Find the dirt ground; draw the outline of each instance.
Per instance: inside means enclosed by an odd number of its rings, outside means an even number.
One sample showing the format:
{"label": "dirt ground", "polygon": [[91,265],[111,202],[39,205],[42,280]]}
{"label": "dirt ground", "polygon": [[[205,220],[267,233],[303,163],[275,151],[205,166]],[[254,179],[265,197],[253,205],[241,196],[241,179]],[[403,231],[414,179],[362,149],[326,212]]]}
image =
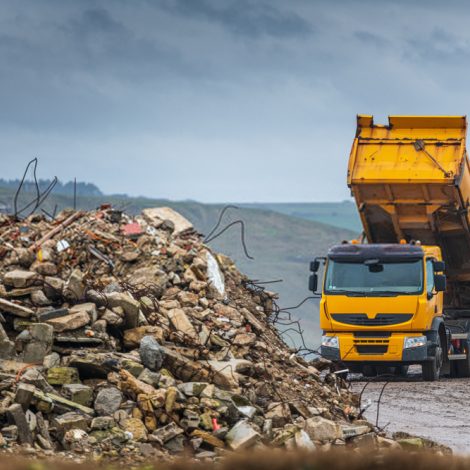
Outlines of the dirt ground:
{"label": "dirt ground", "polygon": [[377,404],[382,388],[383,392],[380,402],[378,421],[378,427],[384,427],[387,432],[402,431],[434,440],[451,448],[458,454],[470,454],[470,379],[458,379],[442,378],[437,382],[423,382],[421,375],[421,369],[418,365],[410,369],[407,379],[393,379],[383,388],[386,383],[384,379],[369,383],[359,375],[351,377],[353,391],[360,393],[366,384],[362,397],[362,407],[370,400],[371,404],[365,413],[365,417],[371,422],[375,424],[377,419]]}

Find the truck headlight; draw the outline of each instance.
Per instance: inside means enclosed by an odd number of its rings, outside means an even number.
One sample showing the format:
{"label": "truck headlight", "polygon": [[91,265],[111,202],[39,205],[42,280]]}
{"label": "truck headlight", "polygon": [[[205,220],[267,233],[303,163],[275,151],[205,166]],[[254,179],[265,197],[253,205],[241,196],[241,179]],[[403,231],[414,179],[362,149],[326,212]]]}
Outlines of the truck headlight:
{"label": "truck headlight", "polygon": [[335,348],[339,348],[339,341],[337,337],[335,336],[322,336],[322,340],[321,345],[327,347]]}
{"label": "truck headlight", "polygon": [[427,344],[427,337],[425,336],[419,336],[415,337],[405,337],[404,343],[404,347],[405,349],[409,348],[413,348],[417,347],[424,346]]}

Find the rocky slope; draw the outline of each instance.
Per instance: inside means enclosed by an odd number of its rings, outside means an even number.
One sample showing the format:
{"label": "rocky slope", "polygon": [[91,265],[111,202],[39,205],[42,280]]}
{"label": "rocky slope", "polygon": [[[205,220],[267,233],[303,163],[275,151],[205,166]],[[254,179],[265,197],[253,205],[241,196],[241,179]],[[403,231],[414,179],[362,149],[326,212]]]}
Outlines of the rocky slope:
{"label": "rocky slope", "polygon": [[133,218],[106,206],[92,212],[62,212],[54,221],[35,214],[22,221],[0,216],[0,309],[2,313],[0,331],[0,446],[13,453],[19,445],[23,453],[136,460],[152,457],[166,458],[183,453],[200,458],[212,459],[227,452],[269,446],[307,449],[335,445],[394,446],[398,444],[376,435],[367,422],[357,420],[356,397],[348,391],[343,381],[328,369],[329,364],[321,360],[309,362],[294,354],[280,337],[273,323],[276,315],[275,295],[251,283],[227,257],[210,252],[187,220],[169,208],[145,209],[141,215]]}

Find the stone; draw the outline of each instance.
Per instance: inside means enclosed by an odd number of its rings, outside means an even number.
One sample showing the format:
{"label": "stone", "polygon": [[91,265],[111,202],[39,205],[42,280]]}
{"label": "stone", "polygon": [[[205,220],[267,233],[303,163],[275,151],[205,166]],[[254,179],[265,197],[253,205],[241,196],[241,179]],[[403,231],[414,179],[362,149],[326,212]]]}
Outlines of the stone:
{"label": "stone", "polygon": [[147,430],[144,424],[141,419],[135,418],[129,418],[124,421],[122,426],[124,430],[132,434],[132,439],[138,441],[146,441],[148,435]]}
{"label": "stone", "polygon": [[140,344],[139,352],[143,365],[152,371],[157,371],[161,369],[165,356],[165,350],[158,342],[153,336],[144,336],[141,341]]}
{"label": "stone", "polygon": [[225,446],[224,442],[220,439],[215,436],[211,433],[199,429],[195,429],[191,434],[192,437],[199,438],[203,440],[206,444],[208,444],[213,447],[220,448],[224,448]]}
{"label": "stone", "polygon": [[115,425],[115,421],[113,417],[111,416],[100,416],[92,419],[91,424],[90,426],[92,430],[105,430],[113,428]]}
{"label": "stone", "polygon": [[191,223],[179,213],[168,207],[160,207],[156,208],[149,208],[142,210],[142,215],[146,221],[156,228],[160,227],[163,223],[163,222],[167,220],[171,221],[174,227],[173,235],[179,235],[185,232],[193,230],[193,227]]}
{"label": "stone", "polygon": [[158,442],[162,445],[177,436],[184,433],[184,430],[175,423],[173,422],[152,432],[151,436],[149,436],[152,441]]}
{"label": "stone", "polygon": [[194,307],[198,305],[199,300],[199,296],[196,294],[192,292],[184,291],[180,291],[177,296],[177,299],[181,306],[186,307]]}
{"label": "stone", "polygon": [[148,369],[145,368],[137,378],[139,380],[156,388],[159,386],[161,375],[160,373],[151,371]]}
{"label": "stone", "polygon": [[36,306],[46,306],[51,305],[52,302],[49,299],[42,290],[36,290],[32,292],[31,291],[30,299],[31,297],[31,302]]}
{"label": "stone", "polygon": [[17,427],[19,441],[23,444],[33,445],[33,436],[26,418],[25,412],[20,404],[16,403],[7,408],[7,414],[9,421]]}
{"label": "stone", "polygon": [[68,280],[65,284],[64,289],[66,295],[75,301],[79,301],[83,299],[85,294],[86,286],[84,280],[84,276],[82,272],[78,269],[74,269],[71,273]]}
{"label": "stone", "polygon": [[72,429],[80,429],[84,431],[88,430],[88,419],[83,415],[79,414],[75,412],[69,412],[58,416],[54,418],[53,423],[61,439],[65,434],[66,432]]}
{"label": "stone", "polygon": [[244,372],[253,368],[253,363],[243,359],[232,359],[228,361],[217,361],[211,360],[207,361],[213,374],[213,383],[226,390],[238,390],[239,384],[239,373]]}
{"label": "stone", "polygon": [[3,279],[3,283],[8,286],[11,286],[17,288],[22,288],[31,286],[39,277],[36,273],[31,271],[18,270],[14,270],[5,274]]}
{"label": "stone", "polygon": [[294,440],[297,448],[309,451],[313,450],[316,448],[314,443],[312,441],[307,433],[303,430],[299,430],[295,433],[294,438]]}
{"label": "stone", "polygon": [[0,311],[6,312],[13,315],[24,318],[30,318],[35,312],[31,309],[4,299],[0,298]]}
{"label": "stone", "polygon": [[183,393],[188,397],[197,396],[197,397],[201,395],[201,394],[204,390],[209,384],[208,383],[194,382],[186,382],[177,386],[178,390]]}
{"label": "stone", "polygon": [[47,380],[49,384],[54,385],[75,384],[80,382],[78,371],[75,367],[54,367],[47,370]]}
{"label": "stone", "polygon": [[368,433],[359,435],[358,435],[354,437],[350,438],[350,442],[351,442],[358,447],[363,448],[369,448],[376,447],[377,444],[376,437],[375,433],[371,432]]}
{"label": "stone", "polygon": [[[112,326],[117,327],[121,326],[124,322],[124,317],[119,315],[113,311],[111,310],[106,309],[104,313],[101,317],[101,320],[104,320],[107,324]],[[128,349],[132,348],[132,346],[125,345]],[[123,333],[125,334],[128,332],[126,331]]]}
{"label": "stone", "polygon": [[48,298],[53,299],[60,298],[64,289],[65,285],[65,281],[60,278],[56,277],[46,276],[44,279],[44,290],[45,294]]}
{"label": "stone", "polygon": [[85,312],[88,314],[90,323],[93,323],[97,321],[97,309],[95,304],[91,302],[89,302],[85,303],[77,304],[70,308],[70,314]]}
{"label": "stone", "polygon": [[397,441],[400,446],[404,449],[410,450],[414,450],[424,448],[424,442],[421,438],[415,437],[410,437],[408,438],[398,439]]}
{"label": "stone", "polygon": [[190,337],[197,340],[198,336],[194,327],[188,318],[186,314],[182,309],[177,308],[169,311],[168,313],[168,317],[174,328],[181,333]]}
{"label": "stone", "polygon": [[10,340],[2,324],[0,322],[0,359],[12,359],[15,355],[15,343]]}
{"label": "stone", "polygon": [[60,317],[47,320],[47,323],[53,327],[54,331],[60,333],[66,331],[70,331],[78,329],[89,324],[90,320],[89,314],[83,310]]}
{"label": "stone", "polygon": [[87,407],[91,405],[93,400],[93,390],[90,386],[74,383],[69,384],[65,384],[62,388],[62,394],[67,398],[74,402]]}
{"label": "stone", "polygon": [[127,329],[138,327],[140,306],[139,302],[134,299],[129,295],[124,293],[118,292],[112,292],[105,295],[107,304],[107,306],[111,308],[120,307],[124,310],[125,320],[125,325]]}
{"label": "stone", "polygon": [[134,349],[139,347],[141,341],[144,336],[153,336],[157,342],[161,344],[164,341],[163,330],[162,328],[158,326],[145,325],[136,328],[128,329],[124,331],[124,346],[128,349]]}
{"label": "stone", "polygon": [[65,450],[83,453],[84,452],[90,452],[90,444],[89,437],[86,431],[82,429],[74,429],[76,428],[66,431],[62,439],[62,444]]}
{"label": "stone", "polygon": [[253,429],[253,427],[245,420],[241,420],[232,427],[227,434],[225,440],[230,449],[235,451],[247,448],[255,444],[261,437],[259,433]]}
{"label": "stone", "polygon": [[175,351],[165,348],[164,366],[171,371],[174,375],[176,377],[184,382],[193,381],[202,381],[200,382],[208,381],[210,374],[208,369],[203,365],[187,358]]}
{"label": "stone", "polygon": [[377,440],[378,447],[398,450],[402,448],[400,444],[396,441],[392,439],[381,437],[382,436],[377,436],[376,440]]}
{"label": "stone", "polygon": [[14,400],[17,403],[21,405],[24,411],[28,409],[34,396],[35,386],[30,384],[24,383],[19,383],[17,387]]}
{"label": "stone", "polygon": [[242,323],[244,319],[243,315],[235,308],[227,305],[221,304],[216,304],[214,308],[215,312],[219,315],[239,324],[243,324]]}
{"label": "stone", "polygon": [[139,380],[134,377],[130,373],[123,369],[119,371],[119,379],[118,385],[121,391],[132,396],[136,397],[140,394],[152,395],[155,391],[154,387],[145,383],[145,382]]}
{"label": "stone", "polygon": [[18,427],[15,425],[7,425],[9,426],[4,426],[1,430],[1,434],[4,439],[8,442],[10,441],[12,442],[16,442],[18,438]]}
{"label": "stone", "polygon": [[328,420],[319,416],[314,416],[316,417],[308,418],[305,422],[305,430],[309,436],[313,441],[333,441],[336,439],[341,439],[343,436],[341,427],[336,423],[330,420]]}
{"label": "stone", "polygon": [[257,336],[253,333],[240,333],[235,336],[233,340],[233,344],[237,346],[247,346],[252,345],[256,342],[257,338]]}
{"label": "stone", "polygon": [[289,406],[287,403],[277,402],[269,403],[265,416],[267,419],[271,419],[274,428],[282,427],[291,421],[291,415]]}
{"label": "stone", "polygon": [[94,403],[94,407],[97,414],[101,416],[107,416],[111,415],[120,408],[123,398],[121,391],[114,387],[108,387],[100,390],[97,395]]}
{"label": "stone", "polygon": [[[20,347],[22,351],[21,357],[23,361],[27,363],[42,364],[45,356],[51,352],[53,341],[53,327],[45,323],[35,323],[28,326],[26,330],[21,333],[17,338],[17,343],[22,343]],[[22,342],[20,337],[23,333],[24,340]]]}
{"label": "stone", "polygon": [[45,356],[43,360],[43,367],[46,369],[50,369],[48,368],[59,366],[60,364],[60,357],[58,353],[54,352],[52,352],[52,353]]}
{"label": "stone", "polygon": [[341,428],[342,428],[343,438],[347,439],[348,438],[355,437],[360,435],[365,434],[371,431],[370,427],[365,425],[347,425],[349,426],[342,425]]}

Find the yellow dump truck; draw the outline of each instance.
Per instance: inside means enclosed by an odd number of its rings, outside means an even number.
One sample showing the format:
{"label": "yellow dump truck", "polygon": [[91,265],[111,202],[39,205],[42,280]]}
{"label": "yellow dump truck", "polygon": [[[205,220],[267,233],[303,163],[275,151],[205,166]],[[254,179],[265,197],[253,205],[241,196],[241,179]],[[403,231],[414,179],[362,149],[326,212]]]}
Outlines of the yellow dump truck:
{"label": "yellow dump truck", "polygon": [[457,377],[470,377],[469,335],[470,331],[470,169],[466,151],[466,116],[390,116],[388,125],[376,125],[370,115],[359,115],[348,167],[348,184],[355,199],[364,229],[361,239],[332,247],[325,258],[317,258],[311,264],[310,290],[317,292],[319,269],[323,272],[321,287],[320,325],[323,330],[321,352],[324,357],[341,362],[352,370],[368,376],[384,373],[406,374],[409,364],[421,364],[424,380],[436,380],[441,373]]}

